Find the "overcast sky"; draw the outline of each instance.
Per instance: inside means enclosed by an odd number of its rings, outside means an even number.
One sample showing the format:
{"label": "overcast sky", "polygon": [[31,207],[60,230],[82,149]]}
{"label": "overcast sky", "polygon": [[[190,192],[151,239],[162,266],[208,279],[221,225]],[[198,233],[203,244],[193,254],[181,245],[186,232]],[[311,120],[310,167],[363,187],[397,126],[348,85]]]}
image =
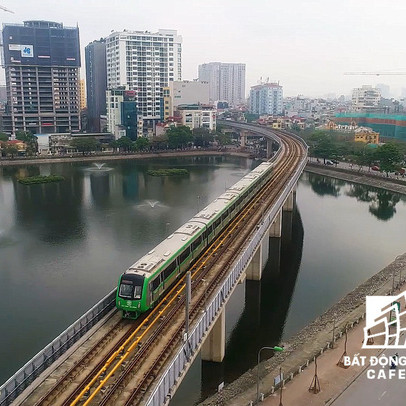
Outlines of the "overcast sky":
{"label": "overcast sky", "polygon": [[154,32],[161,28],[176,29],[183,38],[182,73],[183,79],[193,79],[197,77],[198,64],[214,61],[247,63],[246,93],[261,78],[279,82],[283,85],[285,97],[300,94],[307,96],[322,96],[330,93],[350,95],[352,88],[367,84],[384,83],[390,85],[392,95],[398,97],[406,86],[406,76],[344,76],[345,71],[395,71],[406,72],[406,48],[404,44],[406,7],[406,0],[252,0],[96,0],[0,0],[1,5],[13,10],[15,15],[0,10],[0,21],[21,23],[25,20],[36,19],[57,21],[69,26],[79,25],[81,45],[82,66],[84,66],[84,47],[91,41],[108,35],[111,30],[146,30]]}

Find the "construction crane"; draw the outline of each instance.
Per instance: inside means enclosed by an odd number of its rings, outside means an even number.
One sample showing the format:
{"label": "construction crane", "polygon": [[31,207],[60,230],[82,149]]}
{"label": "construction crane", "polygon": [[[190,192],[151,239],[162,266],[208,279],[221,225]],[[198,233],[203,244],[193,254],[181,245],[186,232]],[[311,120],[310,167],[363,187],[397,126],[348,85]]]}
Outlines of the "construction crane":
{"label": "construction crane", "polygon": [[406,72],[345,72],[344,75],[369,75],[373,76],[390,75],[406,75]]}
{"label": "construction crane", "polygon": [[5,7],[0,5],[0,9],[4,11],[9,12],[14,14],[14,12],[13,11],[8,9]]}

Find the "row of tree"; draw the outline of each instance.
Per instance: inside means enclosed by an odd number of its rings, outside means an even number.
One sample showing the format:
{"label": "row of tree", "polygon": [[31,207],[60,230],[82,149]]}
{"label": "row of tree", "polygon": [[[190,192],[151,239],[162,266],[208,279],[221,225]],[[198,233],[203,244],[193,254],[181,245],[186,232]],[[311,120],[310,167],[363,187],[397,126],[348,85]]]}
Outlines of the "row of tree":
{"label": "row of tree", "polygon": [[367,144],[361,142],[357,142],[340,139],[328,133],[321,131],[315,131],[305,139],[309,146],[309,151],[310,155],[324,160],[329,159],[345,159],[360,166],[371,166],[375,164],[379,164],[380,170],[388,175],[391,172],[398,171],[401,167],[405,165],[406,143],[400,143],[390,142],[378,147],[374,148]]}

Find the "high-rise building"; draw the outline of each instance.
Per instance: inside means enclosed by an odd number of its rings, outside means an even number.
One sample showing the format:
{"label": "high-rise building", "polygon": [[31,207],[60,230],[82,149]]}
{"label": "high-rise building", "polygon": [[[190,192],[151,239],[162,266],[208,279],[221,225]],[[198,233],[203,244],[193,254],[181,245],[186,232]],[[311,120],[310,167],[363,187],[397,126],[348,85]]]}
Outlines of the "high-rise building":
{"label": "high-rise building", "polygon": [[129,90],[135,91],[135,97],[138,111],[142,118],[146,127],[153,127],[155,123],[163,118],[163,90],[172,81],[181,80],[181,71],[182,37],[174,30],[160,30],[156,33],[140,31],[131,31],[115,32],[109,35],[106,39],[107,77],[107,89],[114,89],[124,85]]}
{"label": "high-rise building", "polygon": [[87,105],[86,102],[85,83],[85,81],[84,79],[80,79],[79,83],[80,97],[80,111],[85,110]]}
{"label": "high-rise building", "polygon": [[106,115],[106,100],[107,78],[106,55],[106,43],[104,39],[100,39],[87,45],[85,49],[86,71],[87,109],[88,107],[88,112],[87,117],[89,130],[98,132],[102,130],[100,122],[100,116]]}
{"label": "high-rise building", "polygon": [[251,87],[250,94],[250,112],[254,114],[259,114],[278,115],[282,114],[283,110],[283,87],[276,83],[265,83]]}
{"label": "high-rise building", "polygon": [[51,133],[76,131],[80,129],[79,112],[79,74],[80,62],[79,31],[78,27],[65,27],[60,23],[45,21],[25,21],[23,25],[15,24],[3,24],[3,34],[4,63],[7,91],[7,102],[5,116],[5,131],[14,134],[19,130],[28,131],[35,133]]}
{"label": "high-rise building", "polygon": [[241,63],[228,63],[212,62],[205,64],[199,65],[199,81],[204,81],[209,83],[209,97],[212,102],[223,101],[227,101],[230,105],[235,106],[239,104],[245,103],[245,77],[246,65]]}
{"label": "high-rise building", "polygon": [[360,112],[376,111],[379,110],[379,103],[381,99],[381,95],[380,90],[369,85],[364,85],[360,88],[353,89],[352,98],[352,110]]}

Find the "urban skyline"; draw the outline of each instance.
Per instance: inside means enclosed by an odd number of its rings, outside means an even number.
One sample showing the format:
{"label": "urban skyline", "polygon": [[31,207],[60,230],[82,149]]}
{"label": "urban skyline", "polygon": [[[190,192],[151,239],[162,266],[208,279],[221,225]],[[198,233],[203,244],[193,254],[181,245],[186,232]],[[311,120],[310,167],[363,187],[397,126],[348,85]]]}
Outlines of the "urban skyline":
{"label": "urban skyline", "polygon": [[[327,5],[318,0],[306,5],[293,0],[287,5],[258,2],[258,7],[247,8],[242,2],[231,2],[226,0],[220,4],[208,1],[203,4],[190,4],[180,0],[167,4],[138,4],[136,9],[128,0],[120,1],[121,7],[112,8],[111,3],[90,1],[84,4],[74,0],[67,6],[47,0],[34,4],[20,4],[6,0],[4,6],[13,10],[15,14],[2,13],[2,22],[19,22],[35,19],[59,21],[68,26],[79,24],[81,36],[81,54],[83,59],[85,46],[92,41],[109,35],[112,30],[147,30],[152,32],[164,28],[175,29],[183,38],[183,79],[191,80],[197,77],[198,65],[206,62],[245,63],[247,67],[246,96],[250,87],[257,84],[260,77],[270,77],[270,81],[281,81],[286,95],[322,96],[331,93],[350,95],[353,88],[366,84],[374,85],[384,82],[390,86],[392,95],[397,96],[405,86],[405,76],[344,76],[345,71],[405,71],[406,58],[393,47],[393,38],[400,38],[402,34],[402,16],[406,6],[399,1],[392,2],[390,8],[376,1],[368,2],[361,0],[355,3],[348,1]],[[262,16],[267,14],[276,16],[271,26]],[[172,9],[177,9],[176,19],[167,20]],[[227,18],[229,10],[233,10],[233,18]],[[364,47],[366,37],[372,47]],[[207,17],[203,19],[193,17],[203,14]],[[82,64],[82,78],[85,70]],[[345,11],[350,7],[351,13]]]}

